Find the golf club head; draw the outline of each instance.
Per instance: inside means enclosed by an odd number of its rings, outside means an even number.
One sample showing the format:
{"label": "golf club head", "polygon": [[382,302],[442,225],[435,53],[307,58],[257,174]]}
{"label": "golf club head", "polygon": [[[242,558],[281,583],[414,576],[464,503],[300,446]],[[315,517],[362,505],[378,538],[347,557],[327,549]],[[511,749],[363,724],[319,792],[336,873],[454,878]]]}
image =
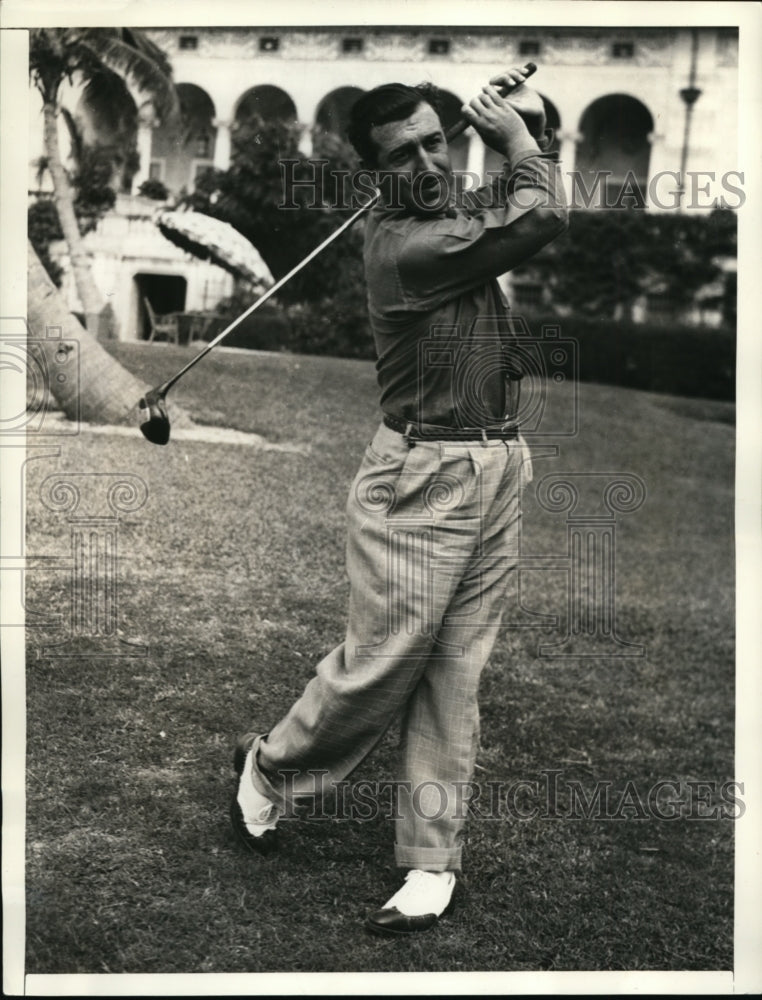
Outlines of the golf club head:
{"label": "golf club head", "polygon": [[149,442],[159,445],[166,445],[170,437],[170,424],[164,396],[157,390],[151,390],[140,400],[139,405],[141,412],[140,430]]}

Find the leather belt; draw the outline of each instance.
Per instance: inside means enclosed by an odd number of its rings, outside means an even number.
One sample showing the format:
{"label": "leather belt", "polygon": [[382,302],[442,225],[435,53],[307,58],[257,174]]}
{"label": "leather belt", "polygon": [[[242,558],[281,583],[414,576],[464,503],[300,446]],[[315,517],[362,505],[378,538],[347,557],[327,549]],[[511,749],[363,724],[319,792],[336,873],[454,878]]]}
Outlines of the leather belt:
{"label": "leather belt", "polygon": [[415,423],[385,413],[383,423],[390,429],[402,434],[408,441],[425,440],[454,441],[499,439],[504,440],[517,440],[519,432],[518,424],[493,425],[488,427],[475,428],[471,427],[451,427],[428,424]]}

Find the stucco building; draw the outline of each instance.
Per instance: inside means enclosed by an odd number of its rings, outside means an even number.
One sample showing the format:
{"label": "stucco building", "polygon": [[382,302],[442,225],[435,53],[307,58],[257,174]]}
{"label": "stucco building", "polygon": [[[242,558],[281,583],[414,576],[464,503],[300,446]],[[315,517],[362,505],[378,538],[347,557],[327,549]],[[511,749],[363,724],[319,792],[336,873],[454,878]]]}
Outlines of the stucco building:
{"label": "stucco building", "polygon": [[[445,89],[452,117],[490,76],[506,66],[533,61],[540,67],[531,84],[543,95],[563,167],[569,202],[582,210],[614,204],[623,191],[649,211],[707,211],[719,204],[737,208],[742,181],[737,172],[738,30],[718,27],[687,28],[508,28],[484,28],[153,28],[147,33],[170,57],[188,125],[179,140],[155,123],[150,103],[128,88],[102,106],[72,86],[64,99],[92,137],[106,130],[117,106],[132,128],[139,155],[138,172],[126,177],[117,208],[88,239],[98,280],[119,318],[120,337],[133,338],[145,335],[145,295],[160,309],[207,309],[231,290],[230,278],[218,269],[183,254],[160,236],[150,218],[154,205],[136,196],[141,184],[150,178],[161,181],[173,195],[192,189],[200,170],[229,167],[235,124],[253,112],[303,125],[301,151],[310,155],[314,128],[340,132],[349,107],[361,92],[393,79],[412,84],[427,80]],[[480,175],[501,163],[474,134],[465,133],[452,148],[455,167]],[[41,121],[36,116],[32,147],[41,150]],[[32,168],[29,188],[38,189]]]}

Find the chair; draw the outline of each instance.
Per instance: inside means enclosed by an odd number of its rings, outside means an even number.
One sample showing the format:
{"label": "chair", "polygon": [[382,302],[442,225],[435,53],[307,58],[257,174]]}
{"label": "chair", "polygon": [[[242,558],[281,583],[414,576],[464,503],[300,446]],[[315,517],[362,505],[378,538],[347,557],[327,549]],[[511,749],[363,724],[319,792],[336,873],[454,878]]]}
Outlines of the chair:
{"label": "chair", "polygon": [[189,329],[188,344],[191,345],[197,341],[204,341],[207,332],[214,318],[214,314],[196,314],[191,317]]}
{"label": "chair", "polygon": [[178,315],[174,313],[159,315],[156,314],[147,297],[143,298],[148,315],[151,328],[150,334],[147,338],[148,342],[152,342],[163,337],[170,343],[179,344],[179,328]]}

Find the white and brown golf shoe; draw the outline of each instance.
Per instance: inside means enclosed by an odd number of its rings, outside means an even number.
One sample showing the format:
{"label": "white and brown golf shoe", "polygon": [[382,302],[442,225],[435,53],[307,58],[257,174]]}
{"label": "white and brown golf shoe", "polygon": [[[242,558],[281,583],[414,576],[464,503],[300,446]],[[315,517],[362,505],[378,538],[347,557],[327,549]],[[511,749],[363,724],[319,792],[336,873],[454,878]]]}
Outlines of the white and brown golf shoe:
{"label": "white and brown golf shoe", "polygon": [[364,927],[374,933],[386,935],[401,935],[425,931],[435,926],[439,919],[449,908],[456,881],[454,872],[431,872],[414,869],[407,873],[404,885],[383,907],[367,915]]}

